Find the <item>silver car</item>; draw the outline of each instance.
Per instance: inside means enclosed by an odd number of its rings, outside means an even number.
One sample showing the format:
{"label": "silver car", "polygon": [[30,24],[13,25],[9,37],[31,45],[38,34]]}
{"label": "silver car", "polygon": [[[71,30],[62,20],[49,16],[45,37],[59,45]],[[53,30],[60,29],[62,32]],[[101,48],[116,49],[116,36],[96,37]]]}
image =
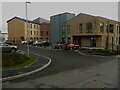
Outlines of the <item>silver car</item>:
{"label": "silver car", "polygon": [[15,53],[18,49],[19,48],[15,45],[12,45],[4,43],[0,43],[0,49],[2,49],[2,52],[10,52]]}

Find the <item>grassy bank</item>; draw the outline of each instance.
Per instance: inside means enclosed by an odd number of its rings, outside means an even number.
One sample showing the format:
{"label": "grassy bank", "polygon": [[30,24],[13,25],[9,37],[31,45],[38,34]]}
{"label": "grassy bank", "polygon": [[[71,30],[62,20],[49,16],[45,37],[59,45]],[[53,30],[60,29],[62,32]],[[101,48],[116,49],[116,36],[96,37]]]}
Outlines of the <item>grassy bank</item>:
{"label": "grassy bank", "polygon": [[29,65],[35,62],[37,58],[33,55],[30,55],[29,59],[27,56],[27,55],[16,53],[3,53],[2,56],[2,70],[7,70],[15,68],[21,68]]}
{"label": "grassy bank", "polygon": [[117,52],[115,51],[111,51],[100,49],[82,49],[84,50],[79,50],[82,52],[89,55],[95,55],[106,56],[110,56],[117,55]]}

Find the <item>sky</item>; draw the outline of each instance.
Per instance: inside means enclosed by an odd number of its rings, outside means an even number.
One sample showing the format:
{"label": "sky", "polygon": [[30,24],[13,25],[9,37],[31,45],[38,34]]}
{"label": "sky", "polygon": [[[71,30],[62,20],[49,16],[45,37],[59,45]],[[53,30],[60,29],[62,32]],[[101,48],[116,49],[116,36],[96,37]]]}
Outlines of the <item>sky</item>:
{"label": "sky", "polygon": [[[50,20],[50,16],[66,12],[68,12],[76,14],[76,15],[80,13],[85,13],[96,16],[100,16],[116,20],[118,20],[118,2],[33,2],[30,4],[28,4],[28,19],[31,20],[36,19],[34,18],[40,17]],[[7,32],[7,25],[6,21],[14,17],[15,16],[17,16],[25,19],[26,18],[25,9],[25,2],[2,2],[2,32]]]}

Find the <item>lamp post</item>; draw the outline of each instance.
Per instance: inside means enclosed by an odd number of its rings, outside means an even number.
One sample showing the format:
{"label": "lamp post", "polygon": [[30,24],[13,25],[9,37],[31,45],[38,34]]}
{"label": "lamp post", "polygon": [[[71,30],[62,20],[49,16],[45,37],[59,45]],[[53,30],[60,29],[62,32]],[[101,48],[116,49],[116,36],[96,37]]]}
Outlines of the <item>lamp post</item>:
{"label": "lamp post", "polygon": [[106,50],[110,49],[109,48],[109,22],[108,20],[107,27],[107,32],[106,45]]}
{"label": "lamp post", "polygon": [[26,10],[26,25],[27,37],[27,53],[29,58],[29,43],[28,42],[29,38],[29,34],[30,34],[28,30],[30,29],[28,29],[29,25],[28,27],[28,22],[27,9],[27,4],[31,4],[31,2],[25,2]]}

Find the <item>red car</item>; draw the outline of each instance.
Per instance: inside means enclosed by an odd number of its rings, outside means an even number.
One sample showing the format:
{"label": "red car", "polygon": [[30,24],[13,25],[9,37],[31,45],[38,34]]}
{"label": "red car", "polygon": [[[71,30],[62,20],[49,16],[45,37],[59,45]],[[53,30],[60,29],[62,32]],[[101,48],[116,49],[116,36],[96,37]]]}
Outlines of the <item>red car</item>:
{"label": "red car", "polygon": [[75,49],[79,49],[81,47],[77,44],[66,44],[61,47],[65,50]]}

